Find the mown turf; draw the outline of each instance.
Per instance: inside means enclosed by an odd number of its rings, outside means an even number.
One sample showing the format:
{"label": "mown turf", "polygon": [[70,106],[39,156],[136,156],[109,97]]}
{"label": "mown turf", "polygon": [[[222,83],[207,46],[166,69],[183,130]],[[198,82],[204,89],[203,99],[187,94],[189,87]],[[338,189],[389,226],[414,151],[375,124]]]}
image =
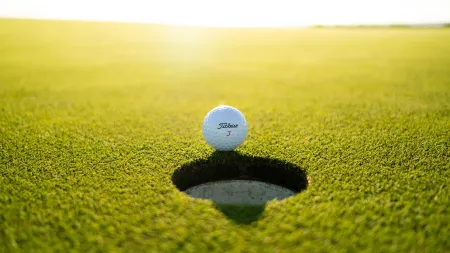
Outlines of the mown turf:
{"label": "mown turf", "polygon": [[[450,29],[324,29],[256,30],[206,29],[129,24],[49,21],[0,20],[0,252],[22,251],[45,252],[55,251],[166,252],[450,252],[450,242]],[[304,169],[309,179],[309,187],[296,196],[279,202],[268,202],[262,210],[244,210],[241,217],[236,208],[218,207],[208,201],[191,199],[175,187],[171,179],[174,171],[186,164],[210,158],[214,151],[202,140],[201,125],[204,115],[213,107],[222,103],[236,106],[246,115],[249,125],[248,140],[236,151],[242,155],[281,160]]]}

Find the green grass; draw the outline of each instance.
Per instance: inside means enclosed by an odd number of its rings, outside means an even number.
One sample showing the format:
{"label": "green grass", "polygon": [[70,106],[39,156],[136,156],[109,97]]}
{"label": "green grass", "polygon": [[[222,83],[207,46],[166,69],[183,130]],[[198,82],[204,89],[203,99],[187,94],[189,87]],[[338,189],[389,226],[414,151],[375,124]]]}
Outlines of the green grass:
{"label": "green grass", "polygon": [[[130,24],[18,20],[0,20],[0,252],[48,252],[53,251],[122,252],[450,252],[450,29],[256,29],[250,30],[206,29]],[[211,158],[213,151],[201,137],[201,124],[204,116],[212,108],[221,103],[236,106],[246,115],[249,125],[249,134],[246,142],[236,150],[241,155],[284,161],[302,168],[309,179],[308,187],[293,198],[269,202],[262,208],[216,206],[209,201],[190,199],[172,183],[172,174],[184,165]]]}

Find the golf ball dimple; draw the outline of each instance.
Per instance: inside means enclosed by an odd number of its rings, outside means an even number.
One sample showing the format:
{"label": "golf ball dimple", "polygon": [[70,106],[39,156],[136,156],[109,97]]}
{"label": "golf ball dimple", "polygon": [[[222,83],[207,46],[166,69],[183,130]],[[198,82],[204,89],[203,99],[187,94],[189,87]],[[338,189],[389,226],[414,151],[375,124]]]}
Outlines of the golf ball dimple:
{"label": "golf ball dimple", "polygon": [[247,122],[243,114],[237,109],[230,106],[222,105],[213,109],[205,116],[202,129],[203,135],[207,143],[218,151],[232,151],[242,144],[247,136],[248,128]]}

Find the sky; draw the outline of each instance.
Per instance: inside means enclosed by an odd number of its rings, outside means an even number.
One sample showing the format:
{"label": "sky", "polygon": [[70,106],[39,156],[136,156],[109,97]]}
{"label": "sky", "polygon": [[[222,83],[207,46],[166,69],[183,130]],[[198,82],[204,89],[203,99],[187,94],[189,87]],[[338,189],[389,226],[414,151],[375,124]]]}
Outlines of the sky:
{"label": "sky", "polygon": [[151,0],[0,0],[0,17],[97,20],[173,24],[232,27],[275,26],[343,25],[372,24],[393,24],[450,23],[450,0],[312,0],[308,1],[302,0],[172,0],[155,1]]}

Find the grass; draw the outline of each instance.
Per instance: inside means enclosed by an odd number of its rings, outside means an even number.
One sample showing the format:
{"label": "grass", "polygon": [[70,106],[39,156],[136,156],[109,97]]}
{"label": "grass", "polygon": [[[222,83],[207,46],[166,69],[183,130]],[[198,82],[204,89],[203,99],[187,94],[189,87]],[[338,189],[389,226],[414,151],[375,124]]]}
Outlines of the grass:
{"label": "grass", "polygon": [[[252,29],[244,30],[178,27],[131,24],[22,20],[0,20],[0,252],[49,252],[53,251],[120,252],[450,252],[450,52],[450,29]],[[261,209],[216,206],[209,201],[190,199],[172,183],[172,174],[184,165],[214,158],[213,150],[207,146],[201,135],[201,120],[209,110],[220,103],[236,106],[245,114],[249,123],[249,134],[245,143],[236,150],[240,155],[279,160],[303,168],[309,179],[308,187],[293,198],[269,202]]]}

